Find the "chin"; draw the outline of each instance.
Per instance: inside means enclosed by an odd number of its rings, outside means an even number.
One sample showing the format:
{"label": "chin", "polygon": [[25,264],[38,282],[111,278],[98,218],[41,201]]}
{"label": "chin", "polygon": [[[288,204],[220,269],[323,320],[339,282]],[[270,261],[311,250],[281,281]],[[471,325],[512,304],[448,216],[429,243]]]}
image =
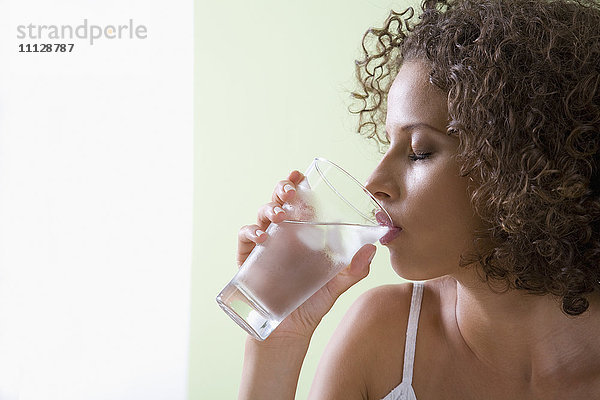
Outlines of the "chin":
{"label": "chin", "polygon": [[441,272],[431,265],[424,265],[423,262],[411,262],[404,258],[400,257],[394,257],[394,252],[390,250],[390,259],[393,270],[403,279],[411,281],[422,281],[434,279],[448,274],[448,271]]}

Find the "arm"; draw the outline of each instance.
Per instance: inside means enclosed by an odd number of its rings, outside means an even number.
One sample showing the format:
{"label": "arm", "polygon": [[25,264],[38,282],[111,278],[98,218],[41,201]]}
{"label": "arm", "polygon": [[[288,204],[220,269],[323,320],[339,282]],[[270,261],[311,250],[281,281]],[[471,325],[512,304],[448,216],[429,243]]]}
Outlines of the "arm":
{"label": "arm", "polygon": [[280,340],[261,342],[249,337],[246,342],[242,378],[239,393],[239,399],[294,399],[299,375],[304,358],[308,349],[309,340]]}
{"label": "arm", "polygon": [[338,297],[350,287],[368,275],[371,260],[375,252],[375,245],[365,245],[355,254],[349,267],[341,272],[285,319],[265,341],[261,342],[249,337],[246,343],[242,377],[238,400],[262,399],[277,400],[294,399],[300,370],[312,335],[321,319],[331,308]]}
{"label": "arm", "polygon": [[[294,398],[299,375],[312,335],[322,318],[331,308],[338,297],[350,287],[368,275],[371,260],[376,252],[375,246],[369,244],[362,247],[354,256],[349,266],[337,275],[285,319],[263,343],[248,337],[246,344],[242,377],[238,399],[243,400],[254,399],[258,400],[265,399],[273,400]],[[272,222],[278,223],[285,219],[285,210],[275,210],[294,196],[294,187],[304,178],[297,170],[290,174],[288,179],[280,182],[275,189],[272,202],[259,209],[258,224],[244,226],[238,233],[238,265],[242,264],[256,243],[262,243],[267,240],[266,227]]]}

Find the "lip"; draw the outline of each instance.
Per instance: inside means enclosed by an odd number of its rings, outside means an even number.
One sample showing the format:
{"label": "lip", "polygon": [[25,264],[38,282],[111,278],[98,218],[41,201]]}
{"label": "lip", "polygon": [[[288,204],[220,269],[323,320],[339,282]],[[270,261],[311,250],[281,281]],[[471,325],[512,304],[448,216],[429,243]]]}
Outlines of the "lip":
{"label": "lip", "polygon": [[387,245],[397,237],[398,237],[403,228],[397,227],[393,225],[392,221],[390,219],[386,214],[382,212],[378,212],[375,216],[378,223],[383,226],[387,226],[390,230],[378,241],[383,245]]}
{"label": "lip", "polygon": [[400,233],[403,229],[395,227],[390,227],[388,233],[387,233],[378,241],[383,245],[387,245],[397,237],[398,237]]}

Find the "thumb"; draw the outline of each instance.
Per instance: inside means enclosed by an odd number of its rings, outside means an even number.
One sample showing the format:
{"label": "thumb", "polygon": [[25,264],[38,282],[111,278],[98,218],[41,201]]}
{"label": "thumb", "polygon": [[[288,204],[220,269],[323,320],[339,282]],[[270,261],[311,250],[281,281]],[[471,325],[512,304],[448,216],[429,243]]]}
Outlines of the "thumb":
{"label": "thumb", "polygon": [[352,286],[357,283],[368,275],[370,268],[370,264],[376,252],[376,245],[368,244],[360,248],[358,252],[353,257],[349,266],[341,272],[328,283],[328,289],[335,302],[338,297]]}

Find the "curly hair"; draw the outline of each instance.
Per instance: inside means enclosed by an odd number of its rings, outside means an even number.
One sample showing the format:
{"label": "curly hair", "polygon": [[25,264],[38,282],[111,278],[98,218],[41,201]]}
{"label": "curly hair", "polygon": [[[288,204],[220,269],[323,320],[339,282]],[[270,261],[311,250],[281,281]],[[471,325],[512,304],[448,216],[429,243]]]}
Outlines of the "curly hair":
{"label": "curly hair", "polygon": [[578,315],[589,309],[587,295],[600,289],[600,178],[599,174],[600,116],[600,6],[596,0],[451,0],[441,1],[425,0],[417,19],[412,8],[400,13],[392,11],[381,29],[369,29],[362,38],[363,58],[356,61],[356,73],[360,88],[351,95],[360,102],[358,132],[385,146],[389,144],[382,130],[385,120],[387,93],[403,61],[419,60],[429,66],[429,81],[447,94],[449,115],[447,134],[459,138],[458,160],[462,177],[471,177],[477,185],[470,193],[473,209],[490,228],[475,233],[475,253],[461,256],[461,266],[478,262],[480,275],[486,282],[502,282],[506,290],[513,288],[539,295],[552,294],[562,299],[562,311],[569,315]]}

